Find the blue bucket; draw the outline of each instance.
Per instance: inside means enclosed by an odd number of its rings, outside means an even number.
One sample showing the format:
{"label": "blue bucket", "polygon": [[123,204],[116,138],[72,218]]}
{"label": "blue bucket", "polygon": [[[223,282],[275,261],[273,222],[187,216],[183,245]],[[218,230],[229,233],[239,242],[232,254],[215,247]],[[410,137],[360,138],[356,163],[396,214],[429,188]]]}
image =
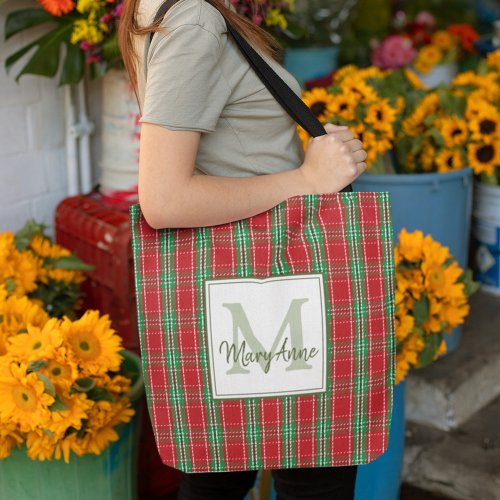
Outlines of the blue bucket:
{"label": "blue bucket", "polygon": [[338,67],[338,60],[339,50],[338,46],[327,46],[329,47],[307,48],[287,48],[285,51],[285,58],[284,63],[285,69],[291,73],[298,81],[303,89],[306,81],[326,76]]}
{"label": "blue bucket", "polygon": [[399,496],[404,454],[405,424],[405,380],[394,387],[393,410],[388,446],[386,452],[369,464],[359,465],[357,473],[355,495],[355,500],[398,500]]}
{"label": "blue bucket", "polygon": [[[447,173],[411,174],[364,174],[353,185],[355,192],[374,192],[387,191],[391,194],[392,215],[395,241],[401,229],[406,228],[409,232],[419,229],[425,234],[431,234],[436,241],[448,247],[463,269],[467,269],[472,206],[473,182],[473,170],[467,168]],[[458,346],[463,328],[461,326],[454,329],[452,333],[445,336],[447,351],[451,352]]]}

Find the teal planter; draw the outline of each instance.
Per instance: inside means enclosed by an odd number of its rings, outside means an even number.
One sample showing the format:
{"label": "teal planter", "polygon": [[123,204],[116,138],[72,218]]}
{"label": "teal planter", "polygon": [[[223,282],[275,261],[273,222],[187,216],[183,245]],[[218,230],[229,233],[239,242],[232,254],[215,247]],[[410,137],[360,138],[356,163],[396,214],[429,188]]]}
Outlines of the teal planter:
{"label": "teal planter", "polygon": [[312,79],[324,77],[336,69],[338,65],[339,48],[336,46],[328,46],[330,47],[308,48],[286,48],[285,55],[284,66],[298,81],[303,89],[305,86],[305,82]]}
{"label": "teal planter", "polygon": [[359,465],[356,481],[355,500],[398,500],[399,498],[404,455],[405,421],[405,382],[403,381],[394,387],[393,407],[393,411],[387,451],[370,464]]}
{"label": "teal planter", "polygon": [[100,455],[71,456],[69,464],[56,460],[40,462],[27,457],[25,449],[17,449],[7,458],[0,461],[0,499],[11,500],[66,500],[70,499],[109,500],[134,500],[138,497],[136,484],[139,408],[139,401],[144,389],[140,360],[135,354],[127,351],[124,355],[125,359],[124,364],[130,372],[136,374],[130,397],[137,412],[132,421],[118,427],[119,440],[112,444]]}
{"label": "teal planter", "polygon": [[[448,247],[463,269],[467,269],[472,206],[473,182],[473,171],[468,168],[457,171],[446,173],[412,174],[364,174],[354,184],[354,190],[361,192],[365,191],[372,192],[389,191],[391,196],[394,236],[396,240],[401,229],[405,228],[410,232],[419,229],[425,234],[431,234],[436,241]],[[448,352],[453,351],[459,345],[463,327],[461,326],[454,329],[452,333],[444,336]]]}

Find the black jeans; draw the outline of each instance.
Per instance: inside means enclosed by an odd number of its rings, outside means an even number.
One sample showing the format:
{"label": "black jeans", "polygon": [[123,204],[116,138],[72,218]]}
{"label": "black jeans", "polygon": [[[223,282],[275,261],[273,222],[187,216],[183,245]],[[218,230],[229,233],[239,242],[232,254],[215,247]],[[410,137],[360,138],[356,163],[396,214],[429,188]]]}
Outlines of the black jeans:
{"label": "black jeans", "polygon": [[[303,499],[326,500],[353,500],[357,466],[340,467],[272,470],[272,474],[277,494],[278,500],[294,500]],[[249,472],[207,473],[183,474],[178,500],[242,500],[255,483],[256,471]]]}

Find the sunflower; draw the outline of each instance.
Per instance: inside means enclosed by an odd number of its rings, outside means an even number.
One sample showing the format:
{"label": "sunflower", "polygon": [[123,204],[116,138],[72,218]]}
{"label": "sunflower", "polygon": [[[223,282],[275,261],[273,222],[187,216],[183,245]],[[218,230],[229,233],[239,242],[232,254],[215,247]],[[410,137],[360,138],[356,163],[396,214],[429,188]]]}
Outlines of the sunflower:
{"label": "sunflower", "polygon": [[420,157],[420,163],[424,171],[428,172],[432,170],[434,166],[436,158],[436,149],[430,141],[426,141],[423,146]]}
{"label": "sunflower", "polygon": [[45,392],[45,387],[42,381],[38,377],[36,373],[27,373],[27,364],[7,363],[1,366],[0,377],[0,418],[19,425],[21,431],[26,432],[39,428],[44,428],[51,417],[49,408],[54,401],[53,397]]}
{"label": "sunflower", "polygon": [[396,330],[395,328],[396,335],[396,339],[398,342],[402,341],[408,337],[413,330],[415,323],[415,318],[411,315],[406,312],[404,313],[399,313],[399,311],[396,315]]}
{"label": "sunflower", "polygon": [[399,351],[396,356],[396,385],[403,380],[412,366],[418,366],[419,356],[425,346],[424,341],[416,334],[411,334],[404,343],[400,346]]}
{"label": "sunflower", "polygon": [[76,4],[73,0],[37,0],[44,9],[48,12],[54,16],[59,17],[70,12],[74,9]]}
{"label": "sunflower", "polygon": [[365,121],[373,126],[374,129],[383,132],[387,133],[392,136],[393,132],[392,124],[395,122],[397,111],[391,107],[387,99],[383,99],[378,102],[370,105],[367,110]]}
{"label": "sunflower", "polygon": [[41,328],[49,321],[49,316],[41,307],[33,302],[25,296],[19,298],[15,296],[10,296],[2,303],[0,303],[0,314],[2,317],[2,321],[0,324],[0,328],[4,333],[8,337],[15,335],[23,331],[27,331],[28,324]]}
{"label": "sunflower", "polygon": [[437,124],[439,130],[444,140],[447,147],[452,147],[464,144],[468,137],[468,129],[466,121],[456,116],[447,116],[440,119]]}
{"label": "sunflower", "polygon": [[61,332],[69,348],[68,356],[77,364],[85,375],[95,375],[118,370],[122,360],[119,352],[122,348],[121,339],[111,327],[111,322],[108,315],[100,316],[98,311],[88,310],[80,319],[73,321],[65,317],[61,326]]}
{"label": "sunflower", "polygon": [[415,72],[410,69],[406,68],[404,70],[404,74],[414,89],[420,90],[424,90],[428,88],[427,87],[421,80]]}
{"label": "sunflower", "polygon": [[423,249],[424,237],[422,231],[417,230],[410,234],[406,229],[403,228],[399,235],[398,251],[401,255],[402,259],[412,262],[421,260],[423,256]]}
{"label": "sunflower", "polygon": [[439,152],[436,158],[436,164],[438,172],[449,172],[457,170],[464,168],[464,163],[461,151],[454,149],[444,149]]}
{"label": "sunflower", "polygon": [[84,273],[80,271],[76,270],[68,270],[56,268],[47,269],[43,280],[40,280],[45,282],[47,278],[57,282],[74,283],[79,284],[86,280]]}
{"label": "sunflower", "polygon": [[465,297],[459,297],[451,300],[447,302],[443,308],[442,316],[443,320],[447,323],[447,331],[451,331],[455,327],[463,323],[470,311],[470,307]]}
{"label": "sunflower", "polygon": [[13,449],[20,446],[23,442],[23,438],[21,434],[17,425],[11,423],[0,419],[0,460],[8,457],[11,453]]}
{"label": "sunflower", "polygon": [[468,145],[468,156],[469,164],[476,174],[486,173],[488,175],[493,175],[495,168],[500,167],[500,140],[495,140],[488,144],[482,143],[472,143]]}
{"label": "sunflower", "polygon": [[481,140],[485,142],[489,142],[496,136],[500,136],[500,112],[492,107],[483,107],[483,109],[479,109],[476,115],[472,119],[469,124],[472,136],[475,140]]}
{"label": "sunflower", "polygon": [[377,138],[374,133],[366,129],[364,125],[360,123],[356,126],[352,127],[351,131],[354,133],[355,137],[361,141],[365,150],[367,154],[367,157],[365,161],[368,167],[372,166],[376,160],[378,156],[377,145]]}
{"label": "sunflower", "polygon": [[351,64],[343,66],[334,73],[333,77],[333,81],[336,82],[340,82],[346,78],[346,77],[355,75],[360,70],[357,66]]}
{"label": "sunflower", "polygon": [[91,400],[88,399],[86,394],[78,393],[65,396],[60,396],[62,402],[66,408],[65,410],[56,411],[51,413],[51,420],[47,425],[47,429],[59,437],[63,437],[67,430],[71,428],[77,430],[81,429],[83,421],[87,419],[89,415],[89,412],[95,403]]}
{"label": "sunflower", "polygon": [[331,113],[333,118],[340,118],[344,120],[351,121],[355,119],[355,114],[357,102],[352,94],[341,93],[341,94],[334,95],[332,100],[329,105],[329,109]]}
{"label": "sunflower", "polygon": [[61,346],[63,339],[59,330],[60,321],[56,318],[52,318],[41,328],[28,323],[27,328],[27,332],[13,336],[9,340],[9,353],[22,362],[29,362],[41,359],[49,359],[53,357],[57,349]]}
{"label": "sunflower", "polygon": [[332,115],[330,110],[330,106],[334,97],[323,88],[314,88],[310,91],[304,92],[302,98],[304,102],[311,110],[316,117],[320,122],[325,123]]}
{"label": "sunflower", "polygon": [[380,98],[374,88],[368,84],[363,80],[357,76],[352,75],[345,78],[342,82],[342,86],[344,93],[358,101],[364,104],[376,101]]}
{"label": "sunflower", "polygon": [[59,245],[54,243],[47,237],[37,232],[32,238],[30,242],[29,248],[36,254],[40,257],[44,259],[48,258],[51,259],[57,259],[62,257],[71,255],[71,252],[67,249]]}
{"label": "sunflower", "polygon": [[304,149],[304,151],[307,151],[309,141],[311,137],[307,131],[301,127],[302,126],[297,125],[297,132]]}
{"label": "sunflower", "polygon": [[47,366],[42,369],[41,372],[48,377],[57,389],[62,392],[68,391],[78,377],[79,375],[77,365],[66,357],[64,348],[60,348],[55,353],[53,357],[48,362]]}
{"label": "sunflower", "polygon": [[26,440],[27,454],[30,459],[42,461],[51,460],[57,445],[57,437],[41,429],[34,429],[26,434]]}

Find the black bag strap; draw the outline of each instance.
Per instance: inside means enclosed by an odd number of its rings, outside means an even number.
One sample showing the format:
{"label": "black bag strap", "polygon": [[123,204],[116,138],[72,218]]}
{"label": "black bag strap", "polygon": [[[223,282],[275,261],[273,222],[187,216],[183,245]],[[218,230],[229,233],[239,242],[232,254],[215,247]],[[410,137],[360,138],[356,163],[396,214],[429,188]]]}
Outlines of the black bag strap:
{"label": "black bag strap", "polygon": [[[305,129],[311,136],[316,137],[326,134],[325,128],[306,104],[302,100],[271,67],[257,52],[247,41],[231,24],[227,19],[225,19],[226,27],[245,57],[260,79],[272,95],[295,122]],[[167,12],[178,0],[166,0],[159,9],[154,19],[155,24],[163,18]],[[342,191],[352,191],[352,186],[348,186]],[[153,31],[150,35],[150,42],[154,34]]]}

